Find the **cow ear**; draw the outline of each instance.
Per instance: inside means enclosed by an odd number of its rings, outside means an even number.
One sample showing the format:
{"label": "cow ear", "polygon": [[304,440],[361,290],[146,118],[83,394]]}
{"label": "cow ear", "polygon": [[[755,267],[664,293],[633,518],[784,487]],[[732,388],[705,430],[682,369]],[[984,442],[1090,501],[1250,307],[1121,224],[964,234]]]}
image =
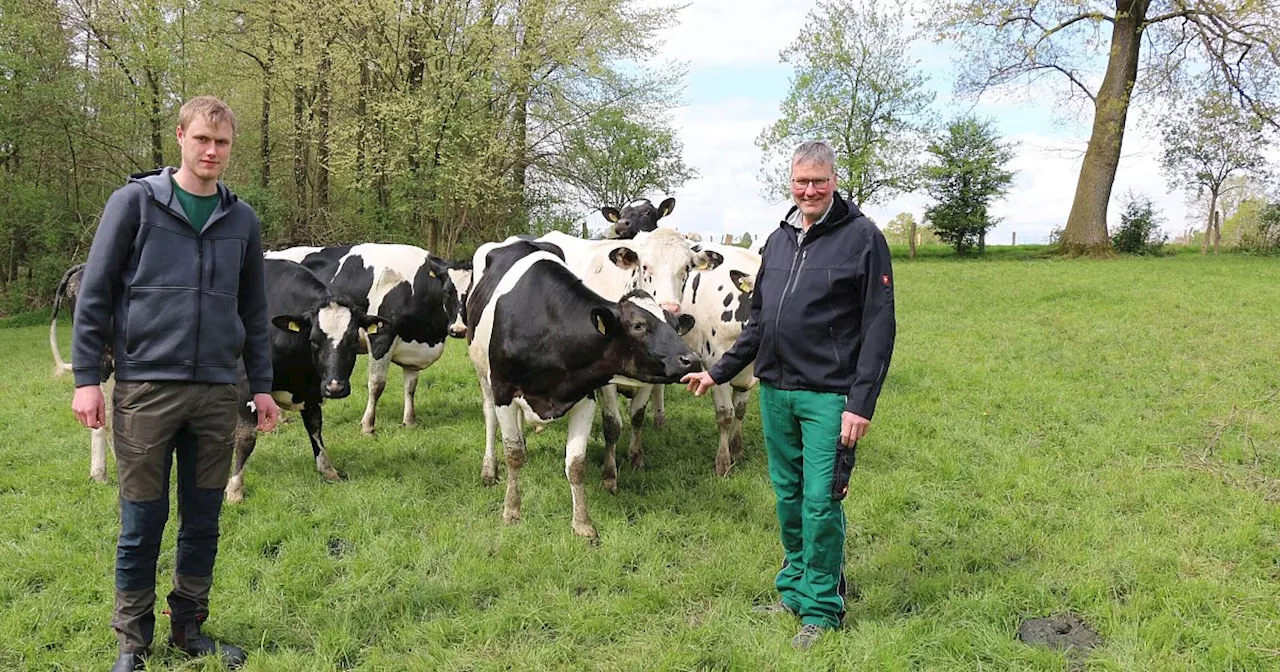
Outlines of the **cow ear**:
{"label": "cow ear", "polygon": [[591,317],[594,328],[603,336],[610,338],[617,334],[620,327],[620,318],[613,308],[598,307],[591,310]]}
{"label": "cow ear", "polygon": [[609,260],[622,269],[627,270],[638,266],[638,255],[631,249],[627,247],[616,247],[609,254]]}
{"label": "cow ear", "polygon": [[724,262],[724,257],[720,253],[708,250],[705,250],[695,255],[694,263],[697,270],[704,271],[714,269]]}
{"label": "cow ear", "polygon": [[675,197],[670,197],[661,202],[658,211],[658,216],[659,218],[667,216],[674,210],[675,204]]}
{"label": "cow ear", "polygon": [[365,328],[366,333],[371,335],[385,332],[389,332],[393,329],[390,322],[384,318],[374,315],[365,315],[361,321],[361,326]]}
{"label": "cow ear", "polygon": [[285,315],[279,315],[272,318],[273,325],[282,330],[295,333],[309,332],[311,327],[310,322],[307,318],[299,316]]}
{"label": "cow ear", "polygon": [[391,323],[384,318],[377,316],[366,316],[362,322],[366,332],[370,357],[374,359],[382,359],[387,353],[394,342],[395,334]]}
{"label": "cow ear", "polygon": [[741,292],[749,294],[754,290],[755,274],[749,274],[736,270],[730,270],[729,274],[732,282]]}
{"label": "cow ear", "polygon": [[683,336],[690,332],[696,323],[696,320],[692,314],[682,313],[676,319],[676,326],[678,334]]}
{"label": "cow ear", "polygon": [[601,208],[601,212],[605,219],[611,223],[616,223],[621,218],[620,211],[613,207],[606,206]]}

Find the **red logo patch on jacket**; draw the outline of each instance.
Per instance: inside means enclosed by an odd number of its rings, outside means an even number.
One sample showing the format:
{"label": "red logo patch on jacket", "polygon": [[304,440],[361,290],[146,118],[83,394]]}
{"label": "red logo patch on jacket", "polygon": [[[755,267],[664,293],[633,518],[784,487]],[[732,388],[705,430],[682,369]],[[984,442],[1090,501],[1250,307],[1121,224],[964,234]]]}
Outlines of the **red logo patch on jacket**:
{"label": "red logo patch on jacket", "polygon": [[891,280],[890,275],[884,273],[881,277],[881,281],[882,285],[887,287],[891,285]]}

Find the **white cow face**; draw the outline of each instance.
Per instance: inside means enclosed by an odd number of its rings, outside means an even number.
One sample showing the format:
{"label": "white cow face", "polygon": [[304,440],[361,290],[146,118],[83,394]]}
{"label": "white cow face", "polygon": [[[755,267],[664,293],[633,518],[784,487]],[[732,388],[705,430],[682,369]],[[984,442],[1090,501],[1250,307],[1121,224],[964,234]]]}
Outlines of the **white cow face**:
{"label": "white cow face", "polygon": [[[639,271],[634,288],[642,289],[651,295],[665,311],[678,316],[682,311],[683,288],[689,274],[695,266],[695,255],[684,238],[677,232],[671,229],[660,228],[650,233],[640,233],[626,248],[620,247],[614,250],[626,249],[632,252]],[[618,254],[618,259],[626,259],[626,254]],[[614,258],[614,252],[610,252],[610,259]]]}

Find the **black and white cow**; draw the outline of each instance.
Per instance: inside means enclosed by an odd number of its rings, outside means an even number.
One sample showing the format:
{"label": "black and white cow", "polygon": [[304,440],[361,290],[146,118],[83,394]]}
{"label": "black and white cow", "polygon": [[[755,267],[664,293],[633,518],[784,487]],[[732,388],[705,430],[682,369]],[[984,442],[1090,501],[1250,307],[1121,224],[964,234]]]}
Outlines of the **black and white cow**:
{"label": "black and white cow", "polygon": [[[467,303],[469,350],[482,389],[486,426],[486,455],[492,452],[495,424],[500,425],[508,471],[503,517],[508,523],[520,518],[521,506],[518,475],[526,454],[522,417],[539,424],[568,415],[565,468],[573,499],[572,529],[581,536],[597,536],[587,511],[584,485],[586,448],[595,409],[592,393],[618,375],[649,383],[671,383],[700,368],[697,359],[666,320],[663,310],[644,291],[630,294],[612,302],[587,288],[567,267],[561,257],[530,242],[518,241],[477,251],[475,283]],[[485,474],[490,483],[497,474]]]}
{"label": "black and white cow", "polygon": [[[112,393],[114,385],[114,361],[112,348],[113,336],[110,327],[106,335],[106,345],[99,364],[101,385],[105,403],[105,426],[91,430],[91,455],[90,478],[101,483],[107,483],[106,466],[106,454],[111,443],[112,429]],[[85,264],[80,264],[67,269],[56,288],[49,337],[50,345],[55,363],[53,375],[57,377],[73,370],[72,365],[64,361],[60,353],[57,336],[57,320],[62,301],[66,299],[70,313],[74,316],[76,303],[82,280]]]}
{"label": "black and white cow", "polygon": [[656,207],[647,199],[638,199],[627,204],[620,209],[609,206],[601,207],[601,213],[612,225],[606,232],[606,237],[613,239],[633,239],[637,233],[652,231],[658,227],[658,220],[672,212],[675,206],[675,197],[669,197]]}
{"label": "black and white cow", "polygon": [[386,356],[370,358],[368,383],[368,403],[361,421],[362,431],[368,435],[375,431],[377,403],[385,388],[389,366],[394,363],[403,369],[404,399],[403,422],[408,427],[416,424],[414,401],[419,373],[434,364],[441,356],[452,324],[457,323],[460,309],[459,292],[465,290],[456,286],[450,273],[451,264],[420,248],[407,245],[370,243],[326,248],[298,247],[266,253],[266,257],[296,261],[313,270],[330,288],[334,295],[371,314],[376,314],[390,321],[396,338]]}
{"label": "black and white cow", "polygon": [[[644,290],[667,312],[673,325],[683,335],[692,325],[692,318],[682,312],[683,287],[690,272],[701,263],[706,263],[690,247],[686,239],[673,229],[663,227],[652,231],[639,233],[631,240],[589,241],[553,231],[536,240],[552,244],[562,251],[567,266],[588,288],[607,299],[616,301],[634,290]],[[610,492],[617,492],[616,445],[621,435],[622,424],[618,400],[618,392],[630,398],[629,410],[632,432],[627,456],[633,468],[639,470],[645,467],[642,430],[647,406],[652,398],[655,404],[655,425],[661,427],[665,422],[663,387],[632,380],[619,379],[602,388],[599,398],[604,432],[605,450],[602,469],[603,485]]]}
{"label": "black and white cow", "polygon": [[[329,287],[305,266],[286,260],[266,258],[264,268],[267,289],[268,311],[272,324],[270,341],[273,371],[272,395],[282,409],[300,412],[309,437],[317,470],[327,481],[341,478],[330,462],[322,436],[323,417],[321,407],[324,400],[346,398],[351,392],[349,379],[360,348],[361,330],[367,334],[368,349],[373,357],[384,356],[395,338],[391,323],[333,295]],[[240,390],[242,402],[235,440],[235,465],[225,493],[229,502],[240,502],[244,495],[244,467],[256,444],[256,414],[242,364]]]}
{"label": "black and white cow", "polygon": [[[685,287],[683,304],[695,319],[694,327],[684,335],[684,340],[701,359],[708,371],[733,346],[750,316],[751,295],[761,262],[760,254],[734,246],[701,243],[695,246],[706,260],[690,277]],[[715,462],[716,475],[725,476],[742,457],[741,423],[745,414],[749,392],[757,383],[750,365],[728,383],[712,387],[719,435],[719,445]]]}

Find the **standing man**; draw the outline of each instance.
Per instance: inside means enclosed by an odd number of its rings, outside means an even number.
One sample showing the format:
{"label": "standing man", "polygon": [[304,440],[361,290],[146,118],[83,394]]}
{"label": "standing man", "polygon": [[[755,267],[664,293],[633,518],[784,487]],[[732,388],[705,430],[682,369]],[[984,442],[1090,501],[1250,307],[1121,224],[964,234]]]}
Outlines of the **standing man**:
{"label": "standing man", "polygon": [[171,644],[190,655],[215,654],[232,669],[244,663],[245,651],[209,638],[200,631],[207,614],[219,533],[219,516],[228,479],[238,412],[241,359],[257,411],[259,431],[272,431],[280,414],[271,396],[272,373],[259,220],[253,210],[217,181],[228,164],[237,122],[231,110],[218,99],[202,95],[181,106],[176,134],[182,166],[134,176],[107,201],[91,248],[75,316],[73,354],[76,390],[71,408],[83,426],[99,429],[105,420],[98,365],[108,336],[113,330],[116,384],[113,397],[114,447],[118,472],[121,531],[117,545],[113,625],[121,652],[111,672],[141,670],[153,639],[156,565],[169,510],[169,474],[176,447],[179,526],[173,587],[167,598],[171,617]]}
{"label": "standing man", "polygon": [[807,650],[826,629],[839,627],[845,615],[843,561],[845,520],[841,503],[832,493],[838,443],[850,449],[867,432],[890,361],[896,332],[890,254],[882,233],[859,209],[836,192],[835,153],[825,142],[805,142],[793,153],[790,187],[795,205],[766,242],[752,300],[750,320],[735,344],[710,371],[685,375],[689,389],[699,396],[715,384],[727,382],[754,360],[759,386],[762,422],[785,559],[775,581],[781,601],[754,609],[766,613],[786,612],[799,616],[803,625],[791,644]]}

